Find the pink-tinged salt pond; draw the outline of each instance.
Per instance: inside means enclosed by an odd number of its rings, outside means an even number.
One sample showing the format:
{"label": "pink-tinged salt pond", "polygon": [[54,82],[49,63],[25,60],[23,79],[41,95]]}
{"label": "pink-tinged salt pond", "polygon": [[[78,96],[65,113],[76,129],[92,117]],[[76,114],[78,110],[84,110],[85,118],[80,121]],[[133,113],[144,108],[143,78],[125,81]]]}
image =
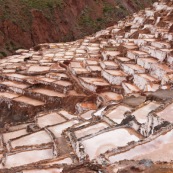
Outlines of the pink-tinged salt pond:
{"label": "pink-tinged salt pond", "polygon": [[38,169],[28,170],[24,170],[23,173],[61,173],[63,169],[59,168],[51,168],[47,169]]}
{"label": "pink-tinged salt pond", "polygon": [[108,112],[108,114],[106,116],[113,120],[113,121],[117,123],[121,123],[121,122],[125,117],[124,118],[124,113],[128,111],[131,111],[131,108],[127,106],[125,106],[121,105],[116,107],[115,108]]}
{"label": "pink-tinged salt pond", "polygon": [[58,92],[48,89],[40,88],[35,88],[37,89],[33,89],[32,92],[33,92],[46,95],[52,97],[64,97],[66,96],[62,93]]}
{"label": "pink-tinged salt pond", "polygon": [[31,98],[23,96],[19,97],[18,97],[12,100],[16,100],[15,101],[27,104],[34,106],[39,106],[44,105],[44,102],[42,102],[38,100]]}
{"label": "pink-tinged salt pond", "polygon": [[75,131],[75,134],[77,138],[79,138],[89,135],[94,134],[100,131],[101,130],[102,130],[108,127],[109,126],[105,123],[99,123],[94,125],[93,125],[83,129],[81,129],[77,131]]}
{"label": "pink-tinged salt pond", "polygon": [[57,138],[60,137],[61,137],[61,132],[62,134],[63,130],[67,129],[69,127],[73,126],[73,125],[78,123],[78,121],[76,120],[72,121],[71,121],[61,124],[52,126],[48,128]]}
{"label": "pink-tinged salt pond", "polygon": [[165,108],[165,109],[158,113],[157,114],[159,117],[165,119],[167,121],[173,122],[173,103],[171,104]]}
{"label": "pink-tinged salt pond", "polygon": [[46,131],[43,130],[41,131],[27,135],[11,141],[11,146],[14,148],[20,146],[24,146],[39,145],[49,143],[52,141],[50,136],[49,135]]}
{"label": "pink-tinged salt pond", "polygon": [[43,116],[37,118],[37,124],[40,125],[38,126],[42,128],[50,125],[53,125],[67,121],[61,116],[57,113],[56,112],[52,112],[52,113],[47,114]]}
{"label": "pink-tinged salt pond", "polygon": [[141,123],[145,123],[147,120],[147,115],[152,111],[156,109],[161,105],[155,102],[151,102],[146,105],[138,109],[134,112],[132,114],[136,117],[137,121]]}
{"label": "pink-tinged salt pond", "polygon": [[17,94],[5,92],[0,92],[0,97],[5,97],[11,99],[18,97],[20,96]]}
{"label": "pink-tinged salt pond", "polygon": [[43,150],[38,150],[26,151],[10,155],[9,154],[6,158],[5,166],[0,165],[0,169],[3,168],[10,168],[23,165],[32,163],[47,159],[51,159],[53,158],[53,154],[52,149],[47,149]]}
{"label": "pink-tinged salt pond", "polygon": [[96,112],[94,111],[96,110],[91,110],[89,111],[88,111],[82,114],[81,117],[85,119],[86,120],[90,120],[88,119],[92,118],[92,113]]}
{"label": "pink-tinged salt pond", "polygon": [[100,155],[100,154],[104,153],[108,150],[110,150],[119,147],[125,146],[129,143],[128,142],[134,141],[138,141],[139,139],[138,135],[135,133],[131,133],[134,132],[128,129],[117,129],[107,132],[101,134],[86,140],[82,141],[83,146],[84,144],[85,151],[89,156],[90,160],[94,159]]}
{"label": "pink-tinged salt pond", "polygon": [[27,133],[26,129],[23,129],[19,130],[11,132],[4,133],[3,136],[4,142],[6,143],[11,139],[13,139],[27,134]]}
{"label": "pink-tinged salt pond", "polygon": [[137,160],[146,159],[150,159],[156,162],[157,161],[162,161],[171,162],[169,161],[173,160],[173,149],[172,151],[173,145],[173,130],[169,131],[171,132],[167,132],[167,133],[162,135],[150,142],[146,143],[142,145],[137,146],[126,152],[122,153],[112,156],[109,157],[110,162],[112,163],[127,159],[128,160],[132,160],[130,159]]}
{"label": "pink-tinged salt pond", "polygon": [[64,164],[71,165],[73,162],[71,158],[67,157],[68,158],[58,159],[54,160],[56,159],[54,159],[42,165],[48,165],[51,166],[49,165],[60,164]]}

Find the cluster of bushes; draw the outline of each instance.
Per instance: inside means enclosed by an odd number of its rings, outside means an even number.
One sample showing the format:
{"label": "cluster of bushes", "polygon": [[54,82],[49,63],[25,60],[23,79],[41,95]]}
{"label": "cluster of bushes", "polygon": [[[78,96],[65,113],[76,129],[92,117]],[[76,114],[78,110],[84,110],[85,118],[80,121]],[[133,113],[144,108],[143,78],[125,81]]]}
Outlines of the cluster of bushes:
{"label": "cluster of bushes", "polygon": [[23,3],[24,3],[31,8],[35,8],[41,10],[43,10],[49,8],[53,8],[58,7],[62,8],[64,4],[64,0],[20,0],[22,4]]}

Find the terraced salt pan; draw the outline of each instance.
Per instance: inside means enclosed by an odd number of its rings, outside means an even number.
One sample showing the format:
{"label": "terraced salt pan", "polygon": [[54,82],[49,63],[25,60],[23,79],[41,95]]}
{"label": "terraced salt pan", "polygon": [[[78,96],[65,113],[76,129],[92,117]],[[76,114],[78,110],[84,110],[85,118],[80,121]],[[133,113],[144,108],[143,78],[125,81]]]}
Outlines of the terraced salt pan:
{"label": "terraced salt pan", "polygon": [[151,82],[157,82],[159,81],[155,78],[147,74],[137,74],[140,76]]}
{"label": "terraced salt pan", "polygon": [[39,106],[44,105],[44,102],[39,101],[28,97],[23,96],[13,99],[14,100],[18,102],[19,102],[31,105],[35,106]]}
{"label": "terraced salt pan", "polygon": [[103,51],[102,54],[104,60],[108,60],[108,57],[111,57],[112,58],[117,56],[121,53],[118,51]]}
{"label": "terraced salt pan", "polygon": [[20,66],[19,64],[14,64],[12,63],[7,65],[6,64],[5,69],[9,70],[13,69],[14,70]]}
{"label": "terraced salt pan", "polygon": [[64,110],[60,110],[62,111],[59,111],[59,114],[63,115],[65,118],[70,119],[75,118],[77,117],[73,115]]}
{"label": "terraced salt pan", "polygon": [[102,116],[104,115],[105,109],[108,107],[106,106],[103,107],[99,109],[92,115],[97,116],[103,117]]}
{"label": "terraced salt pan", "polygon": [[158,113],[157,114],[159,117],[165,119],[167,121],[173,122],[173,103],[171,104],[165,108],[165,109]]}
{"label": "terraced salt pan", "polygon": [[83,102],[76,104],[80,106],[80,108],[82,108],[84,110],[96,110],[97,108],[96,104],[95,104],[91,102]]}
{"label": "terraced salt pan", "polygon": [[145,69],[142,67],[136,64],[122,64],[122,68],[124,72],[130,75],[134,75],[136,73],[145,73]]}
{"label": "terraced salt pan", "polygon": [[137,49],[138,47],[134,45],[130,45],[126,44],[128,45],[122,45],[129,50]]}
{"label": "terraced salt pan", "polygon": [[49,169],[39,169],[27,170],[21,171],[24,173],[61,173],[63,169],[59,168],[53,168]]}
{"label": "terraced salt pan", "polygon": [[159,62],[154,58],[141,58],[137,59],[137,64],[145,68],[145,69],[149,69],[147,70],[151,69],[153,64],[157,64]]}
{"label": "terraced salt pan", "polygon": [[70,63],[70,66],[73,68],[81,68],[82,66],[80,62],[75,61],[74,63],[74,61]]}
{"label": "terraced salt pan", "polygon": [[72,71],[74,75],[86,74],[90,73],[87,69],[83,68],[72,68]]}
{"label": "terraced salt pan", "polygon": [[77,131],[75,131],[75,134],[77,138],[79,138],[89,135],[94,134],[100,131],[101,130],[102,130],[108,127],[108,125],[104,123],[98,123],[100,124],[93,125],[83,129],[81,129]]}
{"label": "terraced salt pan", "polygon": [[61,159],[52,161],[48,162],[50,163],[43,164],[46,165],[50,165],[48,166],[55,164],[64,164],[71,165],[73,163],[72,159],[68,157],[68,158]]}
{"label": "terraced salt pan", "polygon": [[85,151],[89,156],[91,160],[94,159],[101,154],[107,152],[105,151],[110,150],[114,148],[125,146],[129,143],[128,142],[134,141],[138,141],[139,139],[135,133],[134,134],[129,131],[127,130],[129,129],[118,129],[114,130],[107,132],[101,134],[92,138],[82,141],[83,146],[84,144]]}
{"label": "terraced salt pan", "polygon": [[86,60],[86,64],[91,65],[98,65],[98,61],[90,60]]}
{"label": "terraced salt pan", "polygon": [[88,111],[82,114],[81,117],[87,120],[91,118],[92,118],[92,113],[96,111],[95,110],[92,110]]}
{"label": "terraced salt pan", "polygon": [[108,84],[104,79],[100,78],[91,78],[84,77],[80,78],[82,79],[87,83],[89,83],[100,86],[105,86],[106,85],[107,87]]}
{"label": "terraced salt pan", "polygon": [[64,86],[65,87],[72,86],[72,83],[71,82],[59,80],[59,81],[53,83]]}
{"label": "terraced salt pan", "polygon": [[76,128],[86,125],[90,123],[89,121],[84,121],[86,122],[79,123],[73,126]]}
{"label": "terraced salt pan", "polygon": [[127,62],[132,60],[126,57],[116,57],[115,61]]}
{"label": "terraced salt pan", "polygon": [[154,161],[154,162],[158,161],[167,162],[171,162],[169,161],[173,160],[173,149],[172,151],[173,143],[173,130],[170,131],[165,134],[164,134],[150,142],[146,143],[142,145],[137,146],[128,151],[109,157],[109,159],[111,163],[120,161],[125,159],[130,160],[132,159],[135,160],[150,159]]}
{"label": "terraced salt pan", "polygon": [[66,96],[62,93],[47,89],[41,88],[36,88],[38,89],[34,89],[31,91],[38,93],[53,97],[64,97]]}
{"label": "terraced salt pan", "polygon": [[120,94],[119,94],[112,92],[103,92],[105,93],[100,93],[101,96],[107,101],[111,101],[112,100],[116,101],[124,99],[122,98],[124,97]]}
{"label": "terraced salt pan", "polygon": [[42,66],[31,66],[28,70],[28,72],[45,72],[49,71],[50,67]]}
{"label": "terraced salt pan", "polygon": [[[4,147],[3,148],[2,136],[1,134],[0,139],[0,152],[3,151]],[[2,156],[1,155],[0,153],[0,160]]]}
{"label": "terraced salt pan", "polygon": [[125,81],[127,76],[126,73],[122,72],[124,71],[118,70],[102,70],[102,75],[108,82],[109,80],[109,83],[116,85],[121,85],[122,82]]}
{"label": "terraced salt pan", "polygon": [[102,87],[106,86],[109,86],[109,83],[104,80],[105,79],[99,78],[92,78],[82,77],[81,76],[80,81],[83,86],[84,87],[93,92],[96,92],[97,87],[104,86]]}
{"label": "terraced salt pan", "polygon": [[41,117],[38,117],[37,120],[37,124],[40,125],[38,126],[42,128],[48,126],[48,125],[52,125],[64,122],[65,121],[66,121],[64,118],[57,113],[56,112],[52,112],[52,113],[45,115]]}
{"label": "terraced salt pan", "polygon": [[23,59],[17,58],[13,59],[12,59],[7,62],[14,63],[23,62]]}
{"label": "terraced salt pan", "polygon": [[18,153],[12,155],[8,155],[6,159],[5,166],[0,165],[0,169],[5,168],[10,168],[19,166],[32,163],[47,159],[51,159],[53,158],[53,154],[52,149],[46,149],[44,150],[38,150],[26,151]]}
{"label": "terraced salt pan", "polygon": [[104,70],[111,75],[116,76],[127,76],[126,73],[122,72],[124,71],[118,70]]}
{"label": "terraced salt pan", "polygon": [[37,79],[40,80],[44,82],[54,82],[56,80],[54,79],[44,77],[40,78]]}
{"label": "terraced salt pan", "polygon": [[100,63],[100,64],[103,69],[112,70],[116,70],[118,68],[118,64],[117,64],[113,61],[104,61]]}
{"label": "terraced salt pan", "polygon": [[50,73],[46,74],[46,77],[53,79],[64,80],[64,79],[67,80],[69,79],[67,75],[62,73]]}
{"label": "terraced salt pan", "polygon": [[90,71],[94,72],[99,71],[100,72],[102,70],[100,66],[96,66],[92,65],[94,66],[87,66],[87,69]]}
{"label": "terraced salt pan", "polygon": [[1,93],[3,92],[0,92],[0,97],[5,97],[11,99],[18,97],[20,96],[17,94],[5,92]]}
{"label": "terraced salt pan", "polygon": [[69,127],[73,126],[73,125],[78,123],[78,121],[76,120],[72,121],[70,121],[62,124],[53,126],[48,128],[58,139],[59,136],[60,138],[63,131],[64,130],[68,128]]}
{"label": "terraced salt pan", "polygon": [[6,69],[8,70],[3,70],[3,73],[15,73],[17,71],[12,69]]}
{"label": "terraced salt pan", "polygon": [[139,123],[145,123],[147,120],[147,116],[149,113],[150,112],[153,110],[157,109],[157,108],[161,105],[155,102],[150,102],[150,103],[138,109],[134,112],[132,113],[136,118]]}
{"label": "terraced salt pan", "polygon": [[159,86],[158,84],[154,84],[158,82],[159,81],[155,78],[147,74],[135,74],[134,77],[134,82],[141,90],[150,91],[151,89],[151,92],[153,88],[154,92],[156,90],[160,87]]}
{"label": "terraced salt pan", "polygon": [[9,87],[14,87],[22,89],[26,89],[29,85],[28,85],[21,83],[10,81],[4,81],[0,83],[1,84],[5,85]]}
{"label": "terraced salt pan", "polygon": [[49,135],[49,134],[42,130],[43,131],[41,131],[31,134],[28,135],[14,140],[12,141],[11,142],[12,147],[14,148],[18,146],[26,146],[35,145],[39,145],[51,142],[52,141],[50,136]]}
{"label": "terraced salt pan", "polygon": [[26,76],[19,74],[13,73],[15,74],[7,74],[6,76],[14,78],[18,78],[23,79],[28,78],[28,76]]}
{"label": "terraced salt pan", "polygon": [[26,129],[22,129],[20,130],[19,130],[11,132],[5,133],[3,134],[3,138],[5,143],[9,141],[11,139],[13,139],[27,134],[27,133]]}
{"label": "terraced salt pan", "polygon": [[113,120],[115,122],[119,124],[121,123],[121,122],[125,117],[124,118],[124,113],[128,111],[131,111],[132,108],[125,106],[121,105],[119,106],[114,109],[110,111],[109,112],[106,116]]}
{"label": "terraced salt pan", "polygon": [[154,64],[152,68],[154,69],[151,71],[151,75],[155,75],[155,77],[157,77],[159,79],[164,81],[168,79],[164,79],[166,74],[170,74],[173,73],[172,69],[171,69],[165,64]]}
{"label": "terraced salt pan", "polygon": [[142,57],[146,57],[149,55],[147,53],[139,51],[128,51],[127,53],[127,57],[131,59],[136,59]]}
{"label": "terraced salt pan", "polygon": [[126,94],[137,92],[141,91],[140,90],[136,85],[130,83],[124,82],[123,81],[122,86],[124,89]]}

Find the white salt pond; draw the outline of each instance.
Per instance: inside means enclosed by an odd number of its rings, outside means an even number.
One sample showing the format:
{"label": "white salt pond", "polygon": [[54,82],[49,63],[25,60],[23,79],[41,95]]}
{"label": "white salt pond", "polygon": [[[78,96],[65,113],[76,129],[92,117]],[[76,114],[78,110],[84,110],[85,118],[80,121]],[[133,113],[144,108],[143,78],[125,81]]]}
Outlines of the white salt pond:
{"label": "white salt pond", "polygon": [[58,112],[60,114],[64,116],[65,118],[70,119],[75,118],[77,117],[64,110],[62,110]]}
{"label": "white salt pond", "polygon": [[43,131],[41,131],[31,134],[28,135],[14,140],[12,141],[11,142],[12,147],[14,148],[18,146],[25,146],[36,145],[40,145],[46,143],[48,143],[52,141],[51,138],[48,133],[42,130]]}
{"label": "white salt pond", "polygon": [[94,159],[101,154],[107,152],[105,151],[110,150],[119,147],[125,146],[129,143],[128,142],[134,141],[138,141],[139,139],[139,137],[134,133],[130,133],[132,132],[128,130],[130,129],[117,129],[107,132],[101,134],[86,140],[82,141],[83,146],[84,144],[85,152],[89,155],[90,159],[90,160]]}
{"label": "white salt pond", "polygon": [[0,97],[5,97],[11,99],[18,97],[20,96],[17,94],[5,92],[0,92]]}
{"label": "white salt pond", "polygon": [[53,125],[64,122],[65,121],[66,121],[64,118],[57,113],[55,112],[50,113],[48,114],[37,118],[37,122],[40,128],[41,127],[42,128],[48,126],[49,125]]}
{"label": "white salt pond", "polygon": [[147,115],[153,110],[157,109],[157,108],[161,105],[155,102],[150,102],[150,103],[138,109],[134,112],[131,114],[134,115],[136,117],[137,121],[141,123],[145,123],[147,120]]}
{"label": "white salt pond", "polygon": [[55,164],[64,164],[71,165],[73,163],[72,159],[68,157],[69,158],[60,159],[51,161],[47,163],[43,164],[44,165],[50,165],[48,166]]}
{"label": "white salt pond", "polygon": [[73,125],[78,123],[78,121],[76,120],[72,121],[70,121],[62,124],[56,125],[53,126],[48,128],[56,137],[61,137],[61,132],[62,134],[63,130],[67,129],[69,127],[73,126]]}
{"label": "white salt pond", "polygon": [[24,103],[27,104],[34,106],[39,106],[44,105],[44,102],[42,102],[38,100],[31,98],[23,96],[13,99],[14,100],[18,102]]}
{"label": "white salt pond", "polygon": [[47,159],[52,159],[53,157],[52,149],[46,149],[44,150],[38,150],[26,151],[18,153],[12,155],[8,155],[6,159],[5,166],[0,165],[0,169],[3,168],[10,168],[19,166],[28,164],[36,162]]}
{"label": "white salt pond", "polygon": [[23,173],[61,173],[62,171],[62,169],[57,168],[53,168],[51,169],[38,169],[28,170],[24,170]]}
{"label": "white salt pond", "polygon": [[40,88],[35,88],[37,89],[33,89],[32,92],[33,92],[46,95],[52,97],[61,97],[59,98],[64,97],[66,96],[62,93],[58,92],[48,89]]}
{"label": "white salt pond", "polygon": [[111,100],[115,101],[118,101],[124,98],[123,97],[121,94],[119,94],[112,92],[104,92],[99,94],[107,101],[113,101]]}
{"label": "white salt pond", "polygon": [[131,111],[132,108],[125,106],[121,105],[119,106],[118,106],[114,109],[108,112],[108,114],[106,116],[113,120],[115,122],[119,124],[120,122],[121,124],[121,122],[125,117],[124,118],[124,113],[128,111]]}
{"label": "white salt pond", "polygon": [[173,122],[173,103],[171,104],[165,108],[165,109],[158,113],[157,114],[159,117],[165,119],[167,121]]}
{"label": "white salt pond", "polygon": [[101,130],[102,130],[108,127],[108,125],[104,123],[98,123],[100,124],[93,125],[83,129],[81,129],[77,131],[75,131],[75,134],[77,138],[79,138],[92,134],[94,134],[100,131]]}
{"label": "white salt pond", "polygon": [[150,159],[155,162],[158,161],[167,162],[171,162],[169,161],[173,160],[173,149],[172,151],[173,145],[173,130],[169,131],[171,132],[167,132],[167,133],[162,135],[150,142],[146,143],[142,145],[137,146],[126,152],[122,153],[112,156],[109,157],[110,162],[112,163],[120,161],[125,159],[129,160],[134,159],[132,160]]}
{"label": "white salt pond", "polygon": [[91,110],[89,111],[88,111],[82,114],[81,117],[85,119],[86,120],[90,120],[88,119],[92,118],[92,113],[96,112],[94,111],[96,110]]}
{"label": "white salt pond", "polygon": [[27,133],[26,129],[23,129],[15,131],[11,132],[5,133],[3,135],[4,142],[6,143],[11,139],[13,139],[27,134]]}
{"label": "white salt pond", "polygon": [[50,67],[42,66],[31,66],[28,70],[28,72],[45,72],[49,71]]}

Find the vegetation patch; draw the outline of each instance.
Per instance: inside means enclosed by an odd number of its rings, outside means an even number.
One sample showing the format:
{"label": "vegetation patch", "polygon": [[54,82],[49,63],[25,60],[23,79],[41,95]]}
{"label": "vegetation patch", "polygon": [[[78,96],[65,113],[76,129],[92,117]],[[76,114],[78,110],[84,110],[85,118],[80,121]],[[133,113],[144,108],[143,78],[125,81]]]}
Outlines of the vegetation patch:
{"label": "vegetation patch", "polygon": [[0,58],[6,57],[7,55],[5,52],[1,51],[0,52]]}
{"label": "vegetation patch", "polygon": [[45,9],[49,8],[51,9],[56,7],[63,8],[64,4],[64,0],[43,0],[45,1],[41,0],[20,0],[22,4],[23,3],[26,4],[28,7],[37,9],[41,10],[45,10]]}

